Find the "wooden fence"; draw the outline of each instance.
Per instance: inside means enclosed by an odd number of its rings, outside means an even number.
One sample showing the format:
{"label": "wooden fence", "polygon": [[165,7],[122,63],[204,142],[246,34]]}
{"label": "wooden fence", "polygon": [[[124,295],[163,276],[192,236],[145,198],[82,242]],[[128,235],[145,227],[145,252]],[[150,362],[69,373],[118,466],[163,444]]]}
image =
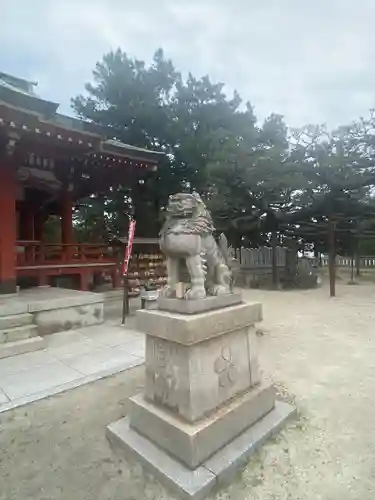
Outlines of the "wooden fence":
{"label": "wooden fence", "polygon": [[[272,250],[270,247],[252,248],[235,248],[229,247],[229,253],[232,259],[236,259],[240,268],[243,269],[264,269],[272,267]],[[289,250],[284,247],[277,247],[276,252],[276,264],[278,268],[284,268],[286,264],[286,255]],[[360,258],[360,268],[375,268],[375,256],[364,256]],[[351,267],[352,263],[351,257],[336,256],[336,267]],[[311,258],[309,259],[310,263],[321,264],[322,267],[328,267],[328,256],[322,256],[320,260]],[[301,257],[297,260],[301,261]],[[355,267],[355,262],[353,264]]]}
{"label": "wooden fence", "polygon": [[[254,249],[241,247],[236,249],[232,248],[229,249],[230,256],[235,259],[236,259],[241,269],[268,268],[272,268],[272,249],[269,247],[263,247]],[[286,255],[287,249],[282,247],[277,247],[276,252],[276,263],[277,267],[285,267],[286,263]]]}
{"label": "wooden fence", "polygon": [[[359,266],[361,269],[366,268],[375,268],[375,257],[370,257],[363,256],[365,257],[360,257],[360,266]],[[336,266],[339,267],[351,267],[352,265],[352,258],[350,257],[345,257],[337,256],[336,259]],[[326,256],[321,258],[321,263],[322,267],[324,267],[328,266],[328,256],[327,258]],[[356,264],[354,259],[353,266],[357,265]]]}

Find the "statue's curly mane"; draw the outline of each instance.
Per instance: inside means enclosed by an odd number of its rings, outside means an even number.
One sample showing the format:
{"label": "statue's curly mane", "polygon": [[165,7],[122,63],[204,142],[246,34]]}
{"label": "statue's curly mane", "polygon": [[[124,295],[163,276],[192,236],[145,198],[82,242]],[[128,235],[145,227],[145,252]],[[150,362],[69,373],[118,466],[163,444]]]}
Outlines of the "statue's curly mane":
{"label": "statue's curly mane", "polygon": [[192,210],[191,216],[187,217],[178,216],[178,214],[174,215],[172,209],[168,210],[169,214],[159,235],[172,234],[194,234],[203,235],[212,234],[215,230],[211,216],[202,200],[196,195],[192,195],[187,199],[192,202]]}

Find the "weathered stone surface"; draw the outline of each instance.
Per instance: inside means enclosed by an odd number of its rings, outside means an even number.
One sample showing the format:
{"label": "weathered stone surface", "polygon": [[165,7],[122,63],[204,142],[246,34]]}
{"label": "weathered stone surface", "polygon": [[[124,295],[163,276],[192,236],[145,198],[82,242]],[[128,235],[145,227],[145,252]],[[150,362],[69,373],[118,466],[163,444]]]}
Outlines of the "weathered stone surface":
{"label": "weathered stone surface", "polygon": [[14,315],[22,314],[28,312],[28,306],[27,302],[22,301],[18,300],[18,296],[16,295],[12,297],[5,297],[5,298],[0,295],[0,317]]}
{"label": "weathered stone surface", "polygon": [[250,326],[247,330],[247,337],[248,343],[247,347],[249,356],[249,364],[251,385],[255,385],[261,382],[261,375],[259,363],[258,350],[258,342],[255,328]]}
{"label": "weathered stone surface", "polygon": [[191,423],[197,420],[240,393],[259,383],[259,377],[258,362],[256,356],[256,338],[254,329],[246,327],[215,337],[203,342],[187,346],[171,341],[146,335],[146,370],[145,393],[147,399],[159,405],[163,405]]}
{"label": "weathered stone surface", "polygon": [[184,498],[190,500],[201,500],[206,497],[215,485],[216,481],[215,475],[204,467],[199,467],[193,471],[187,468],[178,461],[172,458],[149,440],[130,428],[128,419],[124,418],[107,426],[107,437],[117,453],[125,453],[126,458],[132,458],[138,461],[167,487]]}
{"label": "weathered stone surface", "polygon": [[33,314],[35,323],[38,327],[39,334],[44,335],[84,327],[102,323],[104,320],[104,307],[103,303],[88,303],[90,304],[83,305],[60,308],[58,309],[42,310]]}
{"label": "weathered stone surface", "polygon": [[2,343],[13,342],[26,339],[37,336],[38,332],[37,326],[32,324],[27,325],[19,326],[16,327],[0,330],[0,344]]}
{"label": "weathered stone surface", "polygon": [[28,304],[28,312],[33,313],[44,311],[64,309],[70,307],[77,307],[92,304],[104,304],[104,295],[99,293],[95,293],[61,289],[51,287],[47,287],[41,290],[33,296],[30,293]]}
{"label": "weathered stone surface", "polygon": [[234,475],[239,466],[245,464],[260,445],[264,443],[267,438],[277,432],[280,428],[294,413],[295,409],[286,403],[276,402],[275,408],[261,419],[217,452],[209,459],[200,466],[194,470],[189,469],[130,427],[128,418],[124,418],[112,424],[107,427],[107,436],[117,453],[123,454],[128,458],[136,458],[143,466],[157,477],[166,487],[179,494],[183,498],[190,500],[200,500],[206,497],[217,484],[227,483]]}
{"label": "weathered stone surface", "polygon": [[152,300],[146,300],[145,303],[145,309],[148,310],[155,310],[157,309],[157,305],[156,301]]}
{"label": "weathered stone surface", "polygon": [[172,298],[159,297],[157,301],[158,309],[161,310],[183,314],[197,314],[239,304],[242,302],[241,294],[230,294],[218,296],[208,296],[204,299],[196,300],[184,300]]}
{"label": "weathered stone surface", "polygon": [[203,464],[207,469],[214,473],[219,484],[224,484],[231,480],[238,468],[245,465],[257,449],[271,436],[278,432],[288,419],[295,415],[296,409],[288,404],[280,401],[276,401],[274,409],[246,430],[209,459]]}
{"label": "weathered stone surface", "polygon": [[176,416],[160,407],[148,402],[141,396],[131,397],[130,425],[139,432],[180,460],[190,468],[195,468],[247,428],[273,409],[275,402],[275,390],[273,386],[265,385],[257,387],[250,391],[235,398],[228,404],[218,409],[208,417],[192,424],[185,422]]}
{"label": "weathered stone surface", "polygon": [[185,315],[158,310],[137,310],[137,329],[147,334],[164,339],[168,339],[184,345],[191,345],[211,338],[220,335],[252,325],[262,320],[262,308],[261,304],[255,303],[244,303],[211,311],[201,314],[197,314]]}
{"label": "weathered stone surface", "polygon": [[19,313],[21,314],[16,314],[0,316],[0,329],[2,330],[31,324],[33,321],[33,316],[29,313]]}
{"label": "weathered stone surface", "polygon": [[[37,326],[39,335],[45,335],[75,328],[103,323],[104,296],[99,294],[49,287],[38,287],[22,291],[13,297],[0,297],[0,330],[4,330],[0,335],[0,341],[15,340],[35,335],[33,323]],[[30,325],[30,335],[28,335],[26,325]],[[8,333],[4,331],[11,327]]]}
{"label": "weathered stone surface", "polygon": [[24,340],[22,340],[0,344],[0,359],[4,358],[18,355],[39,350],[46,348],[46,344],[45,339],[39,336],[35,336]]}
{"label": "weathered stone surface", "polygon": [[188,415],[193,422],[228,401],[236,395],[249,389],[251,385],[251,381],[248,346],[246,341],[247,327],[231,332],[226,335],[217,337],[196,345],[190,349],[189,363],[190,383],[190,405]]}

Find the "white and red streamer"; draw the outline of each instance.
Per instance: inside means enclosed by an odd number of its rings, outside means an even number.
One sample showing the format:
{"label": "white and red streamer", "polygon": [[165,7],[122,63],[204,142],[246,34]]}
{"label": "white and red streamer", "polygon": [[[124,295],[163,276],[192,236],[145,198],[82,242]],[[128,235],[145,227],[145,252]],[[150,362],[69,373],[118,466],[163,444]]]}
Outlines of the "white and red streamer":
{"label": "white and red streamer", "polygon": [[134,239],[136,222],[135,220],[131,219],[129,223],[128,234],[128,239],[126,249],[125,248],[124,261],[122,271],[122,275],[125,276],[127,275],[129,263],[131,256],[132,252],[132,248]]}

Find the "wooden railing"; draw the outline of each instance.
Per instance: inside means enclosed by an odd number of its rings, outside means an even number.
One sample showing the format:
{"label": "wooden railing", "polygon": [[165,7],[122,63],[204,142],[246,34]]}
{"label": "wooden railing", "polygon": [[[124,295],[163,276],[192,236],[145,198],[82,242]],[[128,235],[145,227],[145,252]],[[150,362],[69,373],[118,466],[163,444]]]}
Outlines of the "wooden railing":
{"label": "wooden railing", "polygon": [[18,241],[16,244],[16,258],[17,266],[21,267],[37,265],[41,265],[89,263],[98,263],[111,262],[116,263],[118,259],[117,252],[111,247],[101,244],[45,244],[33,241]]}

